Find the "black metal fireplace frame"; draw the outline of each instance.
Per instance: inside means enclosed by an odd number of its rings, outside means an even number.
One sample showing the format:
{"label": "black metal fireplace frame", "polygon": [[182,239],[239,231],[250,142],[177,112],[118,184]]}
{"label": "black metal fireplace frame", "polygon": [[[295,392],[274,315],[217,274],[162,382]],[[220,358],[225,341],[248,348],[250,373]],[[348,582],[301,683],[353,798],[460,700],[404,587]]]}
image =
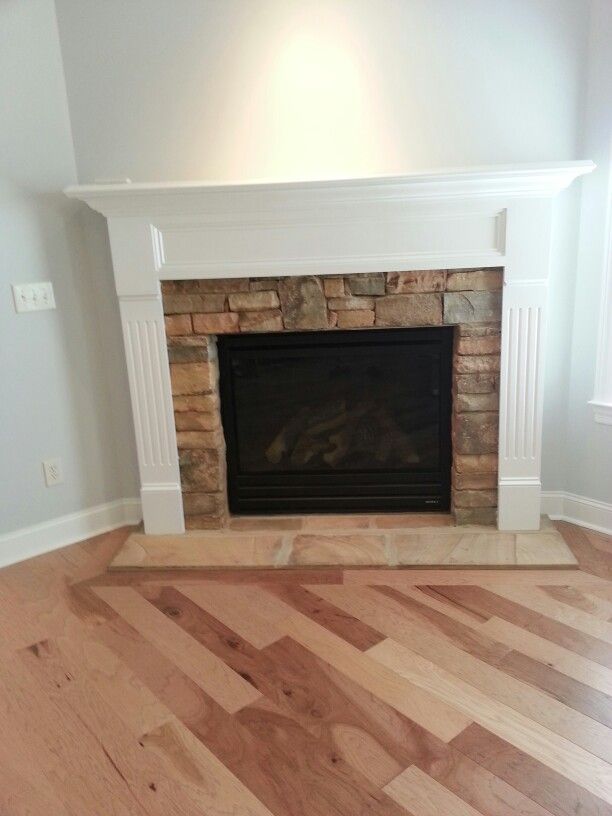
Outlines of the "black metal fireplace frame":
{"label": "black metal fireplace frame", "polygon": [[[450,510],[452,445],[451,432],[452,388],[453,327],[374,329],[367,330],[260,333],[219,336],[217,340],[220,378],[221,413],[226,443],[228,503],[231,512],[237,514],[262,515],[301,513],[444,511]],[[286,471],[244,474],[240,472],[237,426],[232,373],[232,359],[241,352],[282,350],[288,354],[295,348],[301,353],[319,354],[325,346],[397,346],[402,344],[436,346],[440,350],[439,431],[439,467],[436,471],[376,470],[337,474],[326,471],[291,474]]]}

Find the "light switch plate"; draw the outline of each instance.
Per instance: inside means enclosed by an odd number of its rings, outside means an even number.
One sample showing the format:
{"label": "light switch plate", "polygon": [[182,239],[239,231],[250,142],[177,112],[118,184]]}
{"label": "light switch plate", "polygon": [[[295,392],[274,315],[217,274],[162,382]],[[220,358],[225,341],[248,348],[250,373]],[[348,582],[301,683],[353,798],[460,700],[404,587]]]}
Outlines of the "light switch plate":
{"label": "light switch plate", "polygon": [[54,309],[56,308],[52,284],[51,282],[35,282],[37,283],[17,284],[13,284],[12,288],[15,307],[17,313]]}

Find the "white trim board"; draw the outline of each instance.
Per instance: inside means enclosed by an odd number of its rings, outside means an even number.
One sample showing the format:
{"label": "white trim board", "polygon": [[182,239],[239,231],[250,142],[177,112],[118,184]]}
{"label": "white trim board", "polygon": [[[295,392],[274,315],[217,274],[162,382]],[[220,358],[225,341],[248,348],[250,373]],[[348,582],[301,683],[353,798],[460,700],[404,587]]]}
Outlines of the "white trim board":
{"label": "white trim board", "polygon": [[541,495],[542,499],[542,513],[553,519],[566,521],[605,534],[612,535],[612,504],[603,502],[563,491],[543,491]]}
{"label": "white trim board", "polygon": [[0,568],[70,545],[125,525],[138,524],[141,519],[140,499],[128,498],[102,504],[0,535]]}

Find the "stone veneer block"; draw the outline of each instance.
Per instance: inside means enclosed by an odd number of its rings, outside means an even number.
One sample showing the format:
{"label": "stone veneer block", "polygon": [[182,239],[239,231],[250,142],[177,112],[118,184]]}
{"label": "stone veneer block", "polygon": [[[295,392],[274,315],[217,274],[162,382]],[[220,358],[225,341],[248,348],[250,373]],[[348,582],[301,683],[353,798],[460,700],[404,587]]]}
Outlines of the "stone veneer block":
{"label": "stone veneer block", "polygon": [[463,508],[455,507],[455,517],[457,525],[495,525],[497,522],[497,508],[493,507]]}
{"label": "stone veneer block", "polygon": [[457,490],[454,496],[454,503],[455,507],[469,508],[480,507],[495,507],[497,504],[497,490],[493,489],[485,490],[470,489],[466,490]]}
{"label": "stone veneer block", "polygon": [[218,412],[219,406],[219,401],[216,394],[207,394],[205,395],[175,395],[173,398],[173,407],[175,412]]}
{"label": "stone veneer block", "polygon": [[183,499],[183,505],[185,514],[189,515],[200,514],[204,514],[218,516],[222,514],[225,510],[223,493],[186,493]]}
{"label": "stone veneer block", "polygon": [[458,393],[487,393],[491,392],[496,393],[497,389],[498,379],[497,373],[475,373],[463,375],[455,375],[455,384]]}
{"label": "stone veneer block", "polygon": [[226,294],[173,294],[165,295],[163,299],[164,310],[166,314],[213,313],[224,311],[225,306]]}
{"label": "stone veneer block", "polygon": [[336,324],[339,329],[364,328],[373,326],[375,321],[375,312],[372,310],[364,310],[360,309],[351,311],[340,311],[336,313]]}
{"label": "stone veneer block", "polygon": [[460,355],[489,355],[494,354],[499,356],[501,349],[501,334],[492,335],[477,337],[468,337],[470,336],[459,337],[457,344],[457,353]]}
{"label": "stone veneer block", "polygon": [[253,291],[246,293],[236,293],[228,295],[229,306],[231,310],[240,312],[268,310],[277,308],[280,304],[278,294],[274,291]]}
{"label": "stone veneer block", "polygon": [[387,273],[387,291],[391,294],[438,292],[443,292],[445,288],[446,274],[445,270],[425,270],[423,271],[399,272],[393,272]]}
{"label": "stone veneer block", "polygon": [[177,431],[176,435],[177,441],[177,445],[179,449],[205,449],[216,450],[221,445],[221,439],[218,431],[212,431],[189,430],[185,431]]}
{"label": "stone veneer block", "polygon": [[459,355],[455,362],[455,370],[457,374],[486,373],[496,373],[500,371],[500,355],[463,356]]}
{"label": "stone veneer block", "polygon": [[323,287],[325,296],[329,298],[334,297],[343,297],[345,294],[345,287],[344,278],[340,277],[341,278],[328,277],[330,278],[323,278]]}
{"label": "stone veneer block", "polygon": [[498,448],[498,434],[499,416],[497,412],[467,412],[456,415],[453,427],[453,448],[456,454],[483,454],[496,452]]}
{"label": "stone veneer block", "polygon": [[351,295],[385,295],[385,279],[383,273],[361,273],[363,274],[349,275],[346,279],[346,283],[348,290]]}
{"label": "stone veneer block", "polygon": [[499,399],[497,393],[491,392],[489,393],[466,394],[458,393],[455,396],[455,410],[458,412],[475,411],[498,411]]}
{"label": "stone veneer block", "polygon": [[170,372],[172,391],[172,395],[185,395],[210,393],[214,387],[213,378],[214,374],[211,363],[174,363],[170,365]]}
{"label": "stone veneer block", "polygon": [[179,450],[179,462],[183,492],[218,492],[224,489],[223,480],[223,467],[220,450],[200,449],[195,449]]}
{"label": "stone veneer block", "polygon": [[455,456],[454,461],[456,471],[460,473],[487,473],[485,472],[497,473],[498,465],[498,457],[496,453],[489,454],[469,455],[463,455],[459,454]]}
{"label": "stone veneer block", "polygon": [[227,279],[205,279],[174,281],[162,281],[162,291],[164,295],[173,293],[180,294],[195,294],[226,293],[244,291],[249,291],[249,278],[229,278]]}
{"label": "stone veneer block", "polygon": [[327,302],[323,290],[321,280],[313,276],[304,276],[302,277],[290,277],[282,279],[279,284],[279,294],[284,322],[286,330],[312,330],[328,328]]}
{"label": "stone veneer block", "polygon": [[481,490],[497,488],[497,473],[455,473],[453,477],[453,486],[457,491],[470,490]]}
{"label": "stone veneer block", "polygon": [[376,299],[375,303],[376,325],[402,327],[442,325],[442,298],[440,294],[433,293],[431,294],[399,295],[389,295]]}
{"label": "stone veneer block", "polygon": [[503,285],[503,269],[482,269],[480,270],[449,270],[447,277],[446,287],[446,291],[450,292],[471,290],[472,291],[489,291],[500,290]]}
{"label": "stone veneer block", "polygon": [[279,283],[279,278],[267,277],[265,278],[254,278],[250,279],[249,289],[253,292],[264,291],[276,291]]}
{"label": "stone veneer block", "polygon": [[[168,355],[170,363],[181,363],[204,362],[209,361],[209,350],[207,345],[175,345],[170,342],[168,344]],[[169,341],[177,338],[168,338]]]}
{"label": "stone veneer block", "polygon": [[169,337],[181,335],[190,335],[193,331],[191,313],[185,314],[176,314],[168,315],[164,317],[166,335]]}
{"label": "stone veneer block", "polygon": [[328,309],[335,311],[360,310],[373,310],[376,300],[371,297],[359,297],[348,296],[340,298],[330,298],[328,301]]}
{"label": "stone veneer block", "polygon": [[491,322],[499,319],[501,315],[501,292],[479,291],[478,292],[444,293],[444,324]]}
{"label": "stone veneer block", "polygon": [[283,322],[280,310],[268,310],[264,311],[254,311],[240,312],[239,319],[240,330],[244,332],[279,332],[283,330]]}
{"label": "stone veneer block", "polygon": [[198,332],[214,334],[222,334],[239,332],[239,319],[237,314],[230,312],[224,312],[213,314],[193,314],[194,331]]}
{"label": "stone veneer block", "polygon": [[177,431],[208,431],[217,430],[220,426],[218,411],[198,412],[200,411],[175,411],[175,423]]}

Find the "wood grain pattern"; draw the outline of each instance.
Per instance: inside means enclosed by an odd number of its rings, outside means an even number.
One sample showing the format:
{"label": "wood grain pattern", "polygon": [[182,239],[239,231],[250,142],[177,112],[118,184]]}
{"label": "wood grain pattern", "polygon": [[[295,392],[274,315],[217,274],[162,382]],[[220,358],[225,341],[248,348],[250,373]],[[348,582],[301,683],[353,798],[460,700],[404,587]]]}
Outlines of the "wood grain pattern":
{"label": "wood grain pattern", "polygon": [[[224,556],[228,568],[215,571],[173,569],[104,571],[130,531],[118,531],[0,572],[0,808],[8,816],[98,816],[366,816],[612,816],[612,585],[609,581],[612,541],[598,534],[559,524],[581,567],[573,570],[499,570],[277,569],[284,535],[307,533],[317,539],[378,533],[385,526],[372,516],[359,528],[352,517],[336,517],[299,525],[281,520],[278,534],[261,549],[258,569],[240,570],[240,549],[230,548]],[[265,529],[249,521],[237,534],[251,542],[265,540]],[[385,538],[404,534],[391,519]],[[530,541],[515,541],[528,561]],[[440,536],[452,536],[452,528],[440,527]]]}

